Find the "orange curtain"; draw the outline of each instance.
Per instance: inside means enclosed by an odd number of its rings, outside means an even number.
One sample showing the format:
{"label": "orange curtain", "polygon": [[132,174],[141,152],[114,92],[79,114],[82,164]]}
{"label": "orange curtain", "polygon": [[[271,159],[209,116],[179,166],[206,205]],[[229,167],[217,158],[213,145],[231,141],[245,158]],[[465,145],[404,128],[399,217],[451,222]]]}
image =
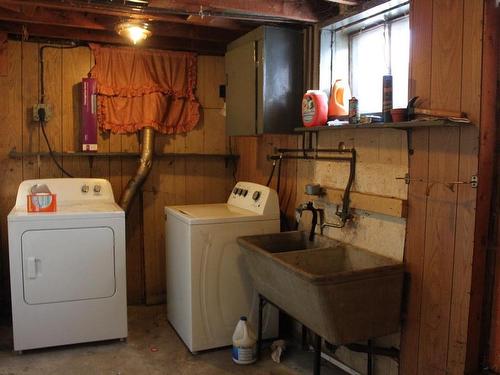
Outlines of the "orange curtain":
{"label": "orange curtain", "polygon": [[197,59],[194,53],[152,50],[122,47],[108,47],[91,44],[91,48],[95,57],[95,64],[90,75],[97,80],[98,106],[98,120],[102,129],[109,130],[115,133],[127,133],[134,132],[146,126],[152,127],[162,133],[170,134],[187,132],[194,128],[199,119],[199,104],[194,94],[196,85]]}

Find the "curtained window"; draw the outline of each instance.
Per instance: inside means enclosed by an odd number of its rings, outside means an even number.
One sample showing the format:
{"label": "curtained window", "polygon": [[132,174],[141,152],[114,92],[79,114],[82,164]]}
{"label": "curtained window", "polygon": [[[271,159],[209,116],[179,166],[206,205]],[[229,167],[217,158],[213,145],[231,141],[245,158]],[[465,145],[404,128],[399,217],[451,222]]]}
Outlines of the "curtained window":
{"label": "curtained window", "polygon": [[123,47],[110,47],[91,44],[91,48],[95,57],[95,65],[91,71],[91,76],[97,80],[98,108],[98,120],[102,129],[110,130],[114,133],[130,133],[135,132],[145,127],[152,127],[159,132],[168,134],[183,133],[187,132],[194,128],[199,119],[199,104],[194,94],[196,83],[197,59],[195,53],[143,49]]}

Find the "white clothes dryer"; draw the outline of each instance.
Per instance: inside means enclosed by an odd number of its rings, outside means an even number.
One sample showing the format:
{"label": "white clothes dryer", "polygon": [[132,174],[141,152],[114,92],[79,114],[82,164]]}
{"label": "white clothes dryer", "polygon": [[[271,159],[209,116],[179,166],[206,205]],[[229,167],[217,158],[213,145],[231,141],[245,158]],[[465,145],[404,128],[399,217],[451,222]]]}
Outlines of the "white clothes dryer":
{"label": "white clothes dryer", "polygon": [[[19,351],[30,349],[127,337],[126,271],[125,250],[125,212],[115,203],[110,183],[103,179],[60,178],[23,181],[19,187],[15,206],[8,216],[8,227],[14,350]],[[52,193],[57,195],[57,212],[27,213],[27,196],[35,184],[46,184]]]}

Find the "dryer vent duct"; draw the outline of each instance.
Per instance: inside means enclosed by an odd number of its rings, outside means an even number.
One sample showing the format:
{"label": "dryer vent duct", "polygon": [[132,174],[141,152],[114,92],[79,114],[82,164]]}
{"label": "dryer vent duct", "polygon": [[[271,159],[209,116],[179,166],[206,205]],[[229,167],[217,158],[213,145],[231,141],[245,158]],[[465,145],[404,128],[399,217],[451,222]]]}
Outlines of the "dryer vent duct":
{"label": "dryer vent duct", "polygon": [[131,203],[134,197],[141,187],[151,170],[154,154],[154,150],[155,130],[149,126],[142,129],[142,150],[138,168],[135,176],[131,178],[122,194],[120,198],[119,204],[125,212],[128,212]]}

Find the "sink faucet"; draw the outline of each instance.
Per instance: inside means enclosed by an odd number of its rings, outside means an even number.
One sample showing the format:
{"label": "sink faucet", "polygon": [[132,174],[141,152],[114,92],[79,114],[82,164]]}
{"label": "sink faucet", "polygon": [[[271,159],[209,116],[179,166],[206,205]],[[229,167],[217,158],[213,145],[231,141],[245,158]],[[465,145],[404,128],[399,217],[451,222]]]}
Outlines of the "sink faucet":
{"label": "sink faucet", "polygon": [[298,224],[302,215],[303,211],[311,211],[312,213],[312,220],[310,233],[309,237],[309,241],[314,241],[315,231],[318,221],[318,213],[320,213],[324,210],[314,207],[314,206],[313,202],[309,201],[310,202],[300,204],[296,209],[296,216],[297,222]]}

